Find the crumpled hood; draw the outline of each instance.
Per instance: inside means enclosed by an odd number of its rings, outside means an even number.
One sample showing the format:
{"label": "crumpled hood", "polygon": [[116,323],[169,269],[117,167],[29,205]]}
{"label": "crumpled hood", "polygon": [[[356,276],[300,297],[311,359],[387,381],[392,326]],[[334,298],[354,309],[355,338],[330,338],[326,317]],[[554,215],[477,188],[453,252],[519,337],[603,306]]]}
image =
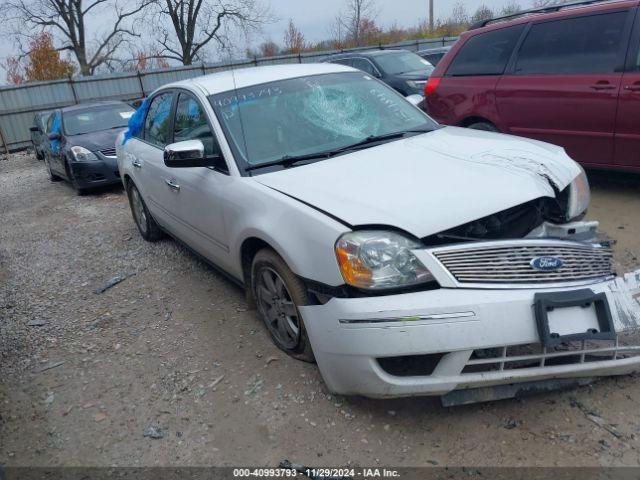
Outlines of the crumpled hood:
{"label": "crumpled hood", "polygon": [[578,165],[569,158],[562,148],[541,142],[512,136],[446,126],[436,131],[304,166],[255,176],[256,181],[326,212],[352,226],[376,225],[400,228],[420,238],[435,234],[538,198],[556,196],[552,184],[561,192],[580,172]]}

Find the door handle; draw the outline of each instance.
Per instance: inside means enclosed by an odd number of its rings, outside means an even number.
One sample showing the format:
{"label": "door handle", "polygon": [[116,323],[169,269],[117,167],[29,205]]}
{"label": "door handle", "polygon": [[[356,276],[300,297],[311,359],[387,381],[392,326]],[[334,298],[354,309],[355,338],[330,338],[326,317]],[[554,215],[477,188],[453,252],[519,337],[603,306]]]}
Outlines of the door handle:
{"label": "door handle", "polygon": [[137,159],[133,159],[135,160],[132,160],[132,166],[138,169],[140,169],[142,168],[142,164]]}
{"label": "door handle", "polygon": [[179,191],[180,189],[180,185],[176,184],[173,180],[169,180],[165,179],[165,182],[169,188],[170,188],[175,191]]}
{"label": "door handle", "polygon": [[596,84],[591,86],[590,88],[597,91],[612,90],[616,89],[616,87],[617,86],[606,83],[598,83]]}

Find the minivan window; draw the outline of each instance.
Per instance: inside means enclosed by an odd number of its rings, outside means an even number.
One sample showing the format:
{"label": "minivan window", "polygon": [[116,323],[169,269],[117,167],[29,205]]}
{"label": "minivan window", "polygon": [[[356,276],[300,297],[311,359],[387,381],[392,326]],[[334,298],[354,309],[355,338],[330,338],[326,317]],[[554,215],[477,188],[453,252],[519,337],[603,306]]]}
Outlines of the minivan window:
{"label": "minivan window", "polygon": [[155,97],[150,104],[145,121],[144,134],[144,138],[149,142],[158,146],[163,147],[167,145],[169,137],[170,116],[173,98],[173,93],[164,93]]}
{"label": "minivan window", "polygon": [[518,54],[515,70],[515,74],[570,74],[613,73],[616,69],[628,12],[619,12],[558,20],[533,25]]}
{"label": "minivan window", "polygon": [[461,48],[453,60],[447,71],[448,76],[498,75],[503,74],[513,50],[524,28],[523,24],[472,36]]}

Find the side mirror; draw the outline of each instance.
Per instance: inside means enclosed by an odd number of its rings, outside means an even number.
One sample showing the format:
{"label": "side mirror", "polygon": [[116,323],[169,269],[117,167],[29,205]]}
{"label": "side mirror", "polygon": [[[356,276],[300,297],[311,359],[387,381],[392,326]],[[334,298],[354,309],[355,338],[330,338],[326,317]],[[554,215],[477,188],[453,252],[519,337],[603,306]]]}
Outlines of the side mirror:
{"label": "side mirror", "polygon": [[167,145],[164,150],[164,162],[167,167],[172,168],[214,167],[218,165],[221,158],[219,154],[211,156],[205,157],[203,143],[199,140],[187,140]]}
{"label": "side mirror", "polygon": [[412,94],[414,95],[407,96],[406,99],[408,101],[415,106],[419,106],[424,100],[424,99],[425,98],[418,94]]}
{"label": "side mirror", "polygon": [[29,128],[30,132],[39,132],[41,131],[39,127],[37,126],[32,126]]}
{"label": "side mirror", "polygon": [[61,137],[60,133],[54,132],[47,134],[49,140],[60,140],[61,138]]}

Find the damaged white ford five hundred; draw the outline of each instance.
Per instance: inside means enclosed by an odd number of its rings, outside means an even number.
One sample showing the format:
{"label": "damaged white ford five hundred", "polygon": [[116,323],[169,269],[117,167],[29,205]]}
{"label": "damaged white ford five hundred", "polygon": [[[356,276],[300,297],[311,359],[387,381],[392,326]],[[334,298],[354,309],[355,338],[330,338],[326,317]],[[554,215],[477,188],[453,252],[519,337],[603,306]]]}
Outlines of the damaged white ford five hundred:
{"label": "damaged white ford five hundred", "polygon": [[154,241],[167,232],[241,284],[277,346],[293,357],[315,362],[332,392],[379,397],[445,394],[445,403],[455,404],[577,384],[599,376],[626,374],[640,368],[640,272],[615,275],[610,245],[597,240],[597,223],[583,220],[591,196],[585,172],[559,147],[516,137],[439,125],[393,90],[364,73],[335,64],[262,67],[221,73],[164,86],[153,93],[130,121],[129,130],[117,143],[118,164],[135,220],[143,238]]}

